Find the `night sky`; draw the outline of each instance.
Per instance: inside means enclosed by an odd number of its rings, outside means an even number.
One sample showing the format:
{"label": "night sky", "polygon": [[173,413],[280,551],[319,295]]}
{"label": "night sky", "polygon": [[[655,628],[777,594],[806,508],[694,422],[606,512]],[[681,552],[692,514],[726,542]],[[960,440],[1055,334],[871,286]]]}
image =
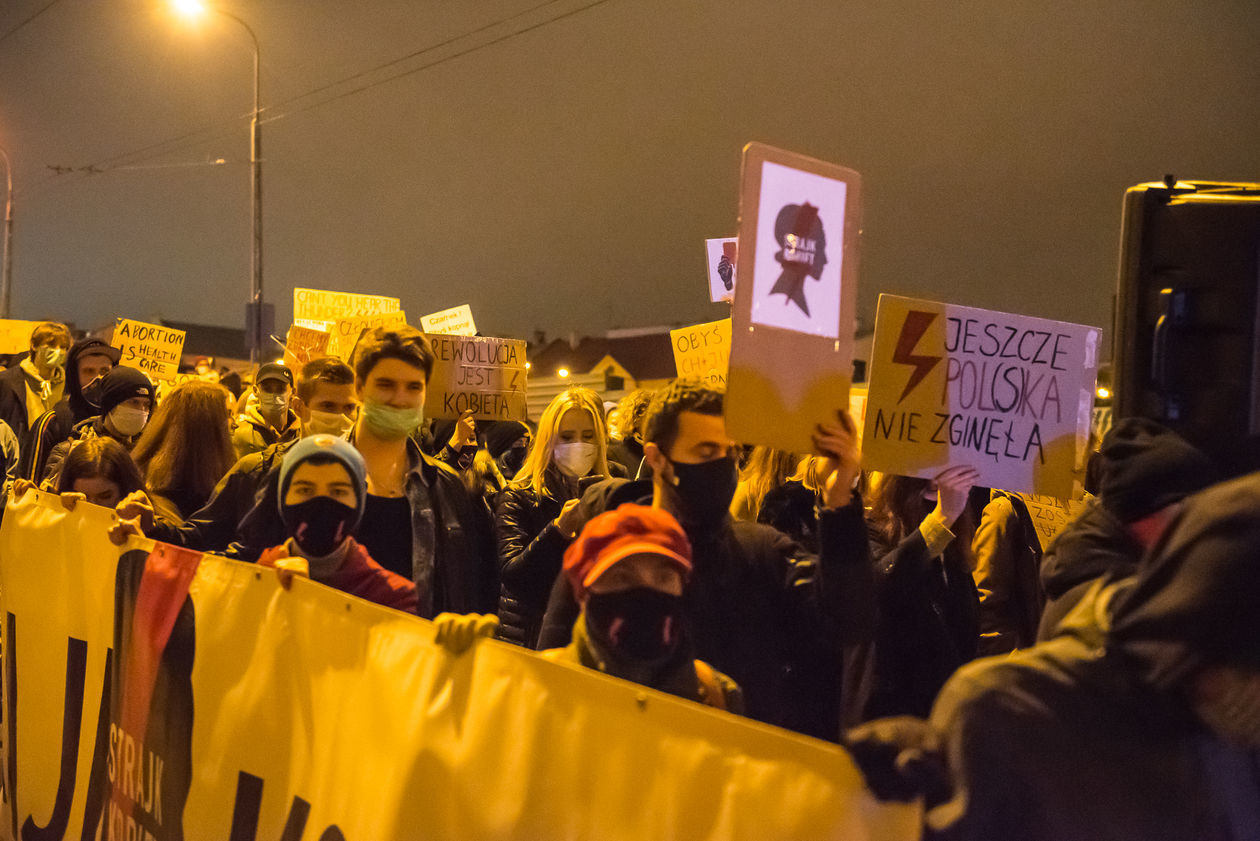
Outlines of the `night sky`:
{"label": "night sky", "polygon": [[[580,12],[594,0],[233,0],[222,5],[251,24],[262,45],[265,283],[281,329],[289,323],[294,285],[399,296],[411,316],[469,302],[483,334],[527,337],[714,320],[727,308],[708,302],[702,240],[735,233],[741,146],[755,139],[854,168],[866,179],[859,312],[869,322],[880,290],[1109,326],[1123,189],[1171,172],[1184,179],[1260,180],[1260,4],[1254,0],[1119,0],[1049,3],[1002,0],[863,2],[767,0],[606,0]],[[4,0],[0,10],[0,141],[15,161],[14,313],[17,318],[60,317],[90,328],[126,315],[240,326],[249,283],[248,113],[252,102],[252,51],[243,28],[220,15],[189,25],[155,0]],[[450,60],[327,102],[323,100],[442,59]],[[340,81],[447,41],[451,42],[346,83]],[[136,151],[208,127],[179,145]],[[54,175],[49,164],[106,171]],[[571,12],[568,16],[489,46],[481,45]]]}

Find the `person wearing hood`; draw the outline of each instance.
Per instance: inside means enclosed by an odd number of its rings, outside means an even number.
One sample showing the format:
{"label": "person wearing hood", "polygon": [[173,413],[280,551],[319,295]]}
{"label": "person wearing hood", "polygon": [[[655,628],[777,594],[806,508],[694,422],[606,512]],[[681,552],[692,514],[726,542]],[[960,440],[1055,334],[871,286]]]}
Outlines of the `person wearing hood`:
{"label": "person wearing hood", "polygon": [[948,681],[930,715],[930,730],[916,747],[904,741],[895,768],[924,767],[920,761],[938,740],[951,787],[929,803],[926,818],[934,839],[1020,839],[1024,841],[1239,841],[1260,837],[1260,600],[1260,473],[1218,485],[1187,499],[1178,517],[1132,579],[1095,581],[1052,640],[1002,658],[986,658],[963,667]]}
{"label": "person wearing hood", "polygon": [[[650,481],[607,480],[588,488],[577,511],[581,523],[624,502],[647,504],[675,515],[691,544],[694,575],[682,598],[697,656],[728,675],[742,688],[748,717],[833,741],[839,737],[839,709],[819,700],[834,696],[839,676],[832,661],[812,656],[821,641],[839,646],[868,641],[875,625],[875,588],[861,496],[856,490],[860,467],[857,428],[846,410],[838,410],[834,419],[815,426],[812,439],[821,458],[818,469],[821,490],[818,514],[820,552],[813,554],[770,526],[733,520],[729,512],[737,480],[734,443],[727,434],[723,411],[724,393],[694,381],[679,380],[657,392],[644,418],[645,463],[653,470]],[[558,578],[552,590],[538,647],[567,646],[580,608],[567,581]]]}
{"label": "person wearing hood", "polygon": [[564,554],[564,574],[581,608],[569,646],[541,652],[548,659],[573,663],[716,708],[741,714],[743,696],[734,681],[695,657],[683,609],[683,593],[692,569],[690,544],[675,518],[663,509],[627,504],[593,518]]}
{"label": "person wearing hood", "polygon": [[1098,454],[1098,497],[1079,517],[1065,528],[1045,552],[1039,576],[1047,599],[1038,632],[1038,640],[1051,639],[1062,621],[1096,580],[1104,576],[1122,577],[1134,573],[1144,552],[1158,540],[1186,497],[1214,483],[1220,474],[1208,456],[1171,430],[1151,420],[1137,417],[1120,420],[1105,436]]}
{"label": "person wearing hood", "polygon": [[378,604],[411,613],[417,610],[417,593],[412,582],[381,567],[354,537],[363,516],[367,493],[367,475],[363,457],[350,443],[333,435],[321,434],[301,439],[286,451],[280,467],[277,507],[288,537],[284,543],[261,553],[258,564],[308,576],[315,581]]}
{"label": "person wearing hood", "polygon": [[0,419],[7,423],[18,438],[23,457],[31,445],[30,432],[39,417],[48,412],[62,399],[66,384],[65,361],[73,339],[69,330],[64,324],[53,322],[42,322],[35,327],[30,338],[30,353],[18,364],[0,373]]}
{"label": "person wearing hood", "polygon": [[292,370],[281,362],[271,362],[261,366],[256,374],[252,397],[257,401],[238,417],[232,440],[238,458],[260,451],[273,444],[295,440],[300,437],[302,429],[300,419],[291,406],[294,390],[294,376]]}
{"label": "person wearing hood", "polygon": [[574,512],[584,487],[611,476],[607,459],[607,438],[599,396],[589,389],[574,386],[557,395],[542,414],[537,434],[519,472],[498,497],[496,505],[495,528],[500,573],[499,632],[500,639],[535,648],[550,589],[560,573],[563,555],[580,528]]}
{"label": "person wearing hood", "polygon": [[120,351],[99,338],[85,338],[75,343],[69,352],[66,363],[64,396],[52,409],[38,418],[31,429],[29,446],[26,450],[19,471],[23,478],[33,479],[42,476],[49,453],[56,444],[67,439],[71,434],[75,425],[100,413],[98,399],[99,379],[119,363]]}
{"label": "person wearing hood", "polygon": [[500,421],[490,426],[484,434],[485,450],[493,461],[499,474],[505,482],[513,480],[523,465],[531,444],[532,434],[528,425],[518,421]]}
{"label": "person wearing hood", "polygon": [[139,370],[119,365],[100,378],[99,394],[100,414],[89,418],[75,425],[69,438],[53,447],[46,462],[44,474],[40,482],[46,486],[54,485],[66,454],[75,442],[89,437],[102,436],[113,438],[130,451],[147,424],[155,402],[155,388],[147,376]]}

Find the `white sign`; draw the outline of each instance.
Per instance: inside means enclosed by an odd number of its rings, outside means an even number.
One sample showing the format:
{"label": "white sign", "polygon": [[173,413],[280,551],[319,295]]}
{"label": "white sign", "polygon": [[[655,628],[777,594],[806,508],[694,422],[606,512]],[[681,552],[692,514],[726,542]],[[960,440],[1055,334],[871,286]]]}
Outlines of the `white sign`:
{"label": "white sign", "polygon": [[736,266],[738,251],[738,237],[705,239],[710,296],[712,302],[728,302],[733,301],[736,276]]}
{"label": "white sign", "polygon": [[424,333],[467,336],[475,336],[477,332],[470,306],[465,304],[457,307],[424,316],[420,320],[420,328]]}

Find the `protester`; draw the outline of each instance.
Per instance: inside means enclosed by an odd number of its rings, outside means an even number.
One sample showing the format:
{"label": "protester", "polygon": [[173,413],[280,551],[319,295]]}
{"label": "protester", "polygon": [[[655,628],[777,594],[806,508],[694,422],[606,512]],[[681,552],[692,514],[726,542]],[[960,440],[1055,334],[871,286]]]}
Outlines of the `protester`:
{"label": "protester", "polygon": [[99,387],[99,379],[119,363],[120,351],[101,339],[85,338],[75,343],[69,352],[66,364],[64,396],[52,409],[38,418],[31,429],[30,437],[31,443],[20,471],[23,477],[33,479],[43,475],[48,455],[54,445],[69,438],[75,425],[99,413],[99,404],[92,402],[98,395],[84,395],[84,387]]}
{"label": "protester", "polygon": [[[3,494],[7,497],[19,476],[20,449],[17,437],[7,423],[0,421],[0,475],[3,475]],[[0,517],[3,517],[3,506],[0,506]]]}
{"label": "protester", "polygon": [[296,440],[301,434],[300,420],[290,405],[294,389],[293,371],[280,362],[262,364],[257,373],[252,391],[256,404],[246,409],[237,419],[236,429],[232,440],[238,459],[253,452],[259,452],[268,446],[279,442]]}
{"label": "protester", "polygon": [[1039,577],[1042,556],[1038,537],[1026,505],[1018,496],[991,489],[987,504],[982,510],[972,543],[973,570],[972,574],[979,600],[979,638],[977,652],[979,656],[994,656],[1034,645],[1045,601]]}
{"label": "protester", "polygon": [[[645,461],[652,469],[651,481],[607,480],[588,489],[578,509],[583,522],[624,502],[649,503],[676,516],[692,545],[695,574],[684,596],[685,613],[694,634],[696,655],[732,677],[743,690],[748,716],[831,740],[838,738],[839,711],[816,703],[840,679],[830,662],[818,662],[807,655],[821,638],[840,645],[867,640],[874,627],[874,585],[861,498],[854,490],[859,474],[858,430],[846,410],[814,428],[813,442],[824,458],[819,469],[823,490],[819,516],[821,552],[816,557],[770,527],[732,520],[729,511],[737,479],[734,451],[722,414],[723,393],[693,382],[678,381],[656,393],[644,419]],[[539,647],[567,646],[579,608],[565,579],[553,587]]]}
{"label": "protester", "polygon": [[690,543],[673,516],[661,509],[628,504],[593,518],[564,553],[564,573],[581,608],[569,646],[542,652],[551,659],[576,663],[601,672],[720,709],[741,713],[743,708],[742,694],[734,681],[696,658],[684,611],[682,593],[692,570]]}
{"label": "protester", "polygon": [[219,480],[228,472],[235,460],[228,429],[230,393],[218,384],[193,379],[177,386],[162,400],[131,454],[143,472],[150,491],[150,497],[158,507],[158,515],[177,524],[205,505]]}
{"label": "protester", "polygon": [[943,743],[954,796],[926,813],[935,838],[1122,841],[1182,841],[1193,838],[1232,841],[1255,838],[1260,822],[1260,646],[1260,577],[1255,569],[1260,545],[1260,475],[1254,474],[1217,486],[1188,499],[1171,528],[1133,580],[1094,582],[1054,639],[1005,658],[987,658],[963,668],[949,681],[932,711],[931,725]]}
{"label": "protester", "polygon": [[610,412],[609,425],[612,442],[609,446],[609,460],[622,465],[626,470],[629,477],[638,479],[643,457],[642,421],[653,394],[651,390],[639,388],[629,393],[619,401],[615,410],[615,424]]}
{"label": "protester", "polygon": [[528,425],[518,421],[507,420],[495,423],[484,432],[485,450],[493,461],[495,468],[504,481],[503,485],[515,478],[523,465],[532,440],[532,434]]}
{"label": "protester", "polygon": [[802,459],[799,455],[763,445],[756,445],[752,450],[740,473],[731,509],[733,516],[737,519],[757,522],[762,502],[769,491],[780,486],[796,473]]}
{"label": "protester", "polygon": [[110,436],[93,436],[75,442],[69,447],[59,472],[55,491],[63,495],[76,494],[89,503],[106,507],[113,507],[129,494],[143,494],[147,493],[142,474],[124,446]]}
{"label": "protester", "polygon": [[976,656],[979,636],[978,597],[971,573],[973,562],[969,547],[976,527],[966,509],[969,492],[979,475],[972,467],[960,466],[946,469],[932,480],[887,474],[875,485],[870,516],[871,539],[878,586],[879,621],[872,652],[852,658],[845,678],[844,723],[902,714],[926,716],[940,688],[953,671]]}
{"label": "protester", "polygon": [[302,572],[317,582],[388,607],[414,613],[417,605],[416,589],[412,582],[381,567],[354,537],[363,515],[367,491],[367,473],[362,455],[346,441],[331,435],[321,434],[301,439],[286,451],[279,471],[278,510],[288,536],[284,544],[264,551],[257,561],[262,565],[292,570],[286,559],[298,558],[305,562],[301,567]]}
{"label": "protester", "polygon": [[151,381],[142,371],[125,366],[117,366],[100,378],[99,394],[100,414],[83,421],[73,427],[70,438],[54,446],[49,454],[41,481],[44,485],[55,485],[64,458],[74,442],[96,437],[108,437],[118,441],[128,452],[132,449],[147,424],[154,405],[156,391]]}
{"label": "protester", "polygon": [[42,322],[33,329],[30,339],[30,352],[19,364],[0,373],[0,419],[7,423],[18,438],[23,457],[30,446],[30,432],[38,418],[51,410],[63,397],[66,375],[64,365],[72,340],[71,333],[65,325],[57,322]]}
{"label": "protester", "polygon": [[1044,555],[1040,576],[1047,600],[1040,626],[1039,639],[1048,639],[1094,581],[1106,575],[1121,576],[1133,574],[1144,552],[1153,546],[1179,510],[1181,500],[1218,480],[1219,471],[1207,456],[1176,433],[1149,419],[1123,418],[1106,434],[1098,454],[1099,498],[1062,531]]}
{"label": "protester", "polygon": [[574,386],[558,394],[544,410],[532,446],[519,473],[498,498],[496,513],[496,536],[501,584],[499,602],[500,638],[535,648],[550,589],[560,573],[563,555],[579,528],[575,512],[582,490],[595,482],[610,477],[602,409],[598,396],[589,389]]}

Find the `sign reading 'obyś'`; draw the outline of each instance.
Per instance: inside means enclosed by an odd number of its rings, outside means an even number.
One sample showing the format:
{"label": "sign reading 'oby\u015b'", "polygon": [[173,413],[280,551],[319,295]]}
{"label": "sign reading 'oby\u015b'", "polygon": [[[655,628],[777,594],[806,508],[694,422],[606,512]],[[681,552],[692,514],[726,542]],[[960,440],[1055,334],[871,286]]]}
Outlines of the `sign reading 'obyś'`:
{"label": "sign reading 'oby\u015b'", "polygon": [[523,421],[527,419],[526,378],[526,342],[519,340],[482,337],[466,337],[446,335],[429,335],[429,339],[435,355],[434,369],[428,383],[425,410],[426,417],[446,419],[457,418],[469,410],[479,420],[512,420]]}
{"label": "sign reading 'oby\u015b'", "polygon": [[707,384],[725,388],[729,364],[731,340],[731,319],[723,320],[672,330],[670,334],[678,378],[697,379]]}
{"label": "sign reading 'oby\u015b'", "polygon": [[863,442],[863,465],[871,470],[930,478],[949,466],[970,465],[980,472],[982,486],[1066,498],[1080,497],[1097,366],[1098,328],[884,294],[879,298]]}
{"label": "sign reading 'oby\u015b'", "polygon": [[185,339],[185,331],[126,319],[119,319],[113,333],[111,344],[120,350],[120,365],[140,369],[152,379],[174,381],[177,374]]}
{"label": "sign reading 'oby\u015b'", "polygon": [[401,311],[401,301],[394,297],[302,288],[294,288],[294,319],[297,324],[305,321],[332,322],[341,319]]}

